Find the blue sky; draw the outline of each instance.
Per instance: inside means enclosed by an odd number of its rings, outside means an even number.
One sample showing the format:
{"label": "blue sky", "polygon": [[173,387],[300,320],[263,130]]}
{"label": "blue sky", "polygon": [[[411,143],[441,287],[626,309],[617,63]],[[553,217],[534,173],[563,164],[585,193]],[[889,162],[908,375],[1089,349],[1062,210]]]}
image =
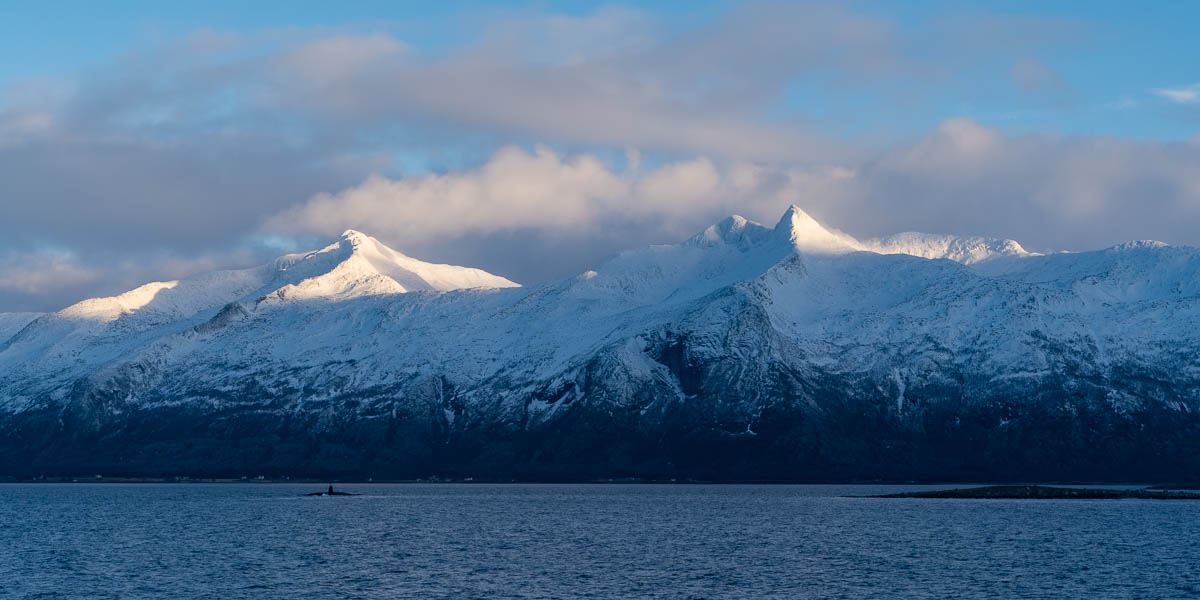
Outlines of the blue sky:
{"label": "blue sky", "polygon": [[1200,43],[1192,30],[1200,18],[1200,3],[1050,2],[919,2],[399,3],[381,2],[8,3],[0,11],[0,310],[50,310],[81,298],[215,268],[253,264],[286,250],[315,246],[347,227],[362,229],[419,258],[479,266],[528,284],[580,272],[613,251],[644,244],[673,242],[731,213],[771,222],[793,201],[830,225],[862,237],[911,230],[1013,238],[1036,250],[1083,250],[1143,238],[1200,245]]}

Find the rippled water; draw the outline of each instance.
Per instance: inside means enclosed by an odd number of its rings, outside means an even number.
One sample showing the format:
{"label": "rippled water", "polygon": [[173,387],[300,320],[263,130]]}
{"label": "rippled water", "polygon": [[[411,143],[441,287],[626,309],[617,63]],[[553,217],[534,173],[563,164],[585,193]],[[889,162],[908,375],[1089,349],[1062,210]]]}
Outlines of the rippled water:
{"label": "rippled water", "polygon": [[345,485],[363,496],[335,498],[300,497],[321,486],[260,484],[0,484],[0,596],[44,598],[289,598],[305,596],[336,598],[679,598],[1180,597],[1200,595],[1200,502],[1161,501],[883,500],[839,497],[899,489],[874,486],[530,485]]}

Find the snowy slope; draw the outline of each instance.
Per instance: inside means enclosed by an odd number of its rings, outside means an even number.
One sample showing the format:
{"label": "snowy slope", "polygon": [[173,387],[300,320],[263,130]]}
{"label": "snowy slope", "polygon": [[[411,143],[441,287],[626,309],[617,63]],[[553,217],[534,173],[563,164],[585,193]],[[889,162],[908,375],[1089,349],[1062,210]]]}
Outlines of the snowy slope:
{"label": "snowy slope", "polygon": [[870,239],[863,242],[863,249],[882,254],[903,254],[932,259],[942,258],[970,265],[994,258],[1012,256],[1019,257],[1032,256],[1020,244],[1013,240],[976,237],[963,237],[912,232],[905,232],[886,237]]}
{"label": "snowy slope", "polygon": [[[478,269],[449,265],[427,263],[407,256],[388,247],[371,237],[353,230],[347,230],[338,241],[324,249],[298,257],[286,257],[277,262],[283,264],[282,270],[304,268],[311,262],[322,266],[321,271],[299,281],[282,286],[273,293],[274,298],[284,299],[341,298],[374,294],[391,294],[419,291],[443,292],[460,289],[517,287],[514,282]],[[329,268],[324,268],[325,264],[335,264]]]}
{"label": "snowy slope", "polygon": [[1137,467],[1181,476],[1200,463],[1200,250],[1139,242],[1095,252],[1035,255],[1011,241],[907,233],[864,242],[827,227],[793,206],[773,228],[732,216],[681,243],[622,252],[576,277],[527,288],[478,270],[417,262],[353,230],[322,250],[283,257],[262,267],[145,286],[113,298],[90,300],[33,322],[0,346],[0,434],[50,441],[0,453],[0,468],[29,463],[64,470],[80,465],[79,448],[99,448],[87,466],[143,472],[185,463],[200,471],[276,468],[284,472],[479,473],[670,474],[817,478],[1015,475],[1003,469],[1045,469],[1046,476],[1125,477]]}
{"label": "snowy slope", "polygon": [[42,315],[42,313],[28,312],[18,312],[14,313],[0,313],[0,340],[6,340],[30,323]]}
{"label": "snowy slope", "polygon": [[516,283],[478,269],[428,263],[404,255],[359,232],[348,230],[336,241],[319,250],[282,256],[270,263],[248,269],[217,271],[182,280],[149,283],[117,296],[85,300],[54,313],[39,316],[22,329],[5,336],[0,343],[0,366],[16,374],[43,379],[49,387],[64,384],[91,368],[115,360],[136,349],[209,320],[230,303],[285,304],[303,301],[338,301],[361,296],[402,294],[409,291],[436,292],[475,288],[482,289],[516,287]]}
{"label": "snowy slope", "polygon": [[357,231],[348,230],[336,241],[321,250],[283,256],[269,264],[248,269],[213,272],[184,280],[149,283],[117,296],[85,300],[55,313],[55,317],[96,322],[108,322],[123,318],[167,320],[188,317],[235,300],[246,300],[271,294],[278,298],[344,298],[362,295],[403,293],[409,291],[448,291],[457,289],[513,287],[518,284],[478,269],[428,263],[408,257]]}

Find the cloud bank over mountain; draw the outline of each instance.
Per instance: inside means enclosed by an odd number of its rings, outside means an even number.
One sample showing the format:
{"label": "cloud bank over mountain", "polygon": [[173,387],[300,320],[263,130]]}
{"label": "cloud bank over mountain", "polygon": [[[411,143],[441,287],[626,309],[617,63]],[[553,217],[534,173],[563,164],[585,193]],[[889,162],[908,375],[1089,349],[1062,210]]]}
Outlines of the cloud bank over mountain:
{"label": "cloud bank over mountain", "polygon": [[[0,310],[53,310],[85,296],[107,295],[149,279],[172,279],[215,267],[246,265],[356,226],[397,247],[424,259],[477,265],[523,283],[570,275],[617,249],[669,241],[733,212],[766,221],[793,202],[852,235],[871,236],[905,229],[1015,238],[1031,249],[1090,249],[1141,237],[1199,245],[1200,151],[1192,107],[1162,90],[1187,90],[1166,82],[1131,101],[1106,100],[1094,108],[1053,60],[1094,43],[1087,25],[1055,18],[967,14],[904,20],[877,10],[801,4],[747,4],[673,19],[639,9],[605,8],[577,15],[520,9],[457,22],[444,45],[422,42],[421,23],[383,23],[238,31],[198,29],[185,38],[135,43],[122,55],[100,59],[75,73],[0,83],[0,180],[5,181],[0,236]],[[1156,102],[1182,128],[1177,140],[1006,126],[1005,107],[1046,120],[1062,114],[1126,110]]]}
{"label": "cloud bank over mountain", "polygon": [[1200,214],[1200,144],[1167,144],[1096,138],[1064,138],[1040,135],[1009,137],[965,119],[951,119],[923,139],[885,151],[860,164],[807,167],[766,166],[748,162],[718,162],[704,157],[667,163],[652,169],[613,171],[594,155],[561,156],[543,146],[529,153],[517,147],[504,147],[477,168],[394,179],[377,176],[339,192],[319,194],[267,221],[268,231],[332,235],[348,227],[368,228],[398,242],[421,245],[457,238],[534,229],[558,233],[569,239],[594,235],[589,228],[646,225],[692,229],[718,215],[739,212],[764,221],[793,202],[854,233],[877,235],[937,222],[940,231],[977,235],[1013,235],[1032,247],[1076,250],[1105,246],[1122,239],[1161,237],[1181,243],[1198,243],[1191,225]]}

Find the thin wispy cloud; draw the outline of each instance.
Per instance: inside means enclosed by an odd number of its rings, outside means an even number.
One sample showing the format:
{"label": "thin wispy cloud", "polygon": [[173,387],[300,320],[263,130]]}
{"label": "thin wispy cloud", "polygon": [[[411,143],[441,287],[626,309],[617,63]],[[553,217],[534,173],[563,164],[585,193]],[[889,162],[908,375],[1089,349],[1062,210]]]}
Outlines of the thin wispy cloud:
{"label": "thin wispy cloud", "polygon": [[1172,102],[1182,104],[1193,104],[1200,103],[1200,82],[1185,86],[1170,88],[1160,88],[1152,90],[1153,93]]}

